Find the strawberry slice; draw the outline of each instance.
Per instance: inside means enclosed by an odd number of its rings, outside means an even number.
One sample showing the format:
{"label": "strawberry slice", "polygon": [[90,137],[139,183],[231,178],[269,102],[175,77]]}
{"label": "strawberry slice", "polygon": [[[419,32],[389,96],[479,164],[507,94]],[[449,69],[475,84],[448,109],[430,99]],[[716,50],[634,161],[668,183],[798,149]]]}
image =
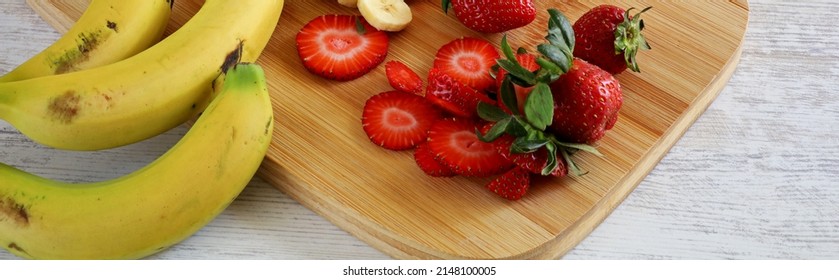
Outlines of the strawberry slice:
{"label": "strawberry slice", "polygon": [[487,96],[461,83],[437,68],[432,68],[429,74],[426,94],[426,98],[444,110],[457,116],[466,117],[472,117],[477,115],[477,109],[478,103],[482,101],[493,105],[495,102]]}
{"label": "strawberry slice", "polygon": [[487,184],[486,188],[504,198],[511,200],[517,200],[524,196],[530,187],[530,172],[524,168],[516,167],[506,172]]}
{"label": "strawberry slice", "polygon": [[490,75],[490,71],[500,56],[496,48],[488,41],[481,39],[469,37],[456,39],[446,44],[439,49],[436,55],[432,66],[440,69],[445,73],[451,76],[462,83],[478,91],[484,91],[491,87],[494,81]]}
{"label": "strawberry slice", "polygon": [[[540,69],[541,67],[537,64],[535,54],[526,53],[524,54],[516,54],[516,59],[522,67],[532,72]],[[527,97],[533,89],[533,87],[524,87],[514,84],[515,94],[516,92],[517,103],[519,106],[519,112],[523,112],[523,108]],[[496,75],[495,86],[500,89],[502,83],[508,72],[500,67]],[[503,102],[499,102],[499,107],[510,114],[510,111]]]}
{"label": "strawberry slice", "polygon": [[402,62],[396,61],[390,61],[385,64],[386,76],[389,83],[394,89],[410,93],[421,94],[423,87],[423,82],[419,75]]}
{"label": "strawberry slice", "polygon": [[434,155],[430,149],[428,142],[424,142],[416,146],[414,153],[415,161],[421,170],[422,170],[428,175],[434,177],[452,177],[456,175],[451,169],[443,165],[435,159]]}
{"label": "strawberry slice", "polygon": [[389,39],[387,34],[374,28],[360,16],[340,15],[323,15],[312,20],[303,27],[296,36],[297,50],[305,68],[310,72],[328,79],[343,81],[353,80],[369,72],[384,61],[387,55],[389,43]]}
{"label": "strawberry slice", "polygon": [[422,97],[417,95],[398,91],[390,91],[375,95],[367,100],[363,109],[362,118],[362,126],[370,141],[389,150],[404,150],[409,149],[426,140],[427,133],[432,124],[441,117],[438,109]]}
{"label": "strawberry slice", "polygon": [[[517,166],[534,174],[540,174],[545,167],[548,161],[548,152],[546,148],[541,148],[531,153],[511,153],[511,147],[515,139],[512,135],[504,135],[492,142],[492,144],[496,150],[506,159],[513,162]],[[549,174],[556,177],[563,177],[568,174],[568,170],[561,154],[557,154],[557,167]]]}
{"label": "strawberry slice", "polygon": [[485,177],[496,174],[511,167],[512,163],[508,161],[497,152],[492,144],[484,142],[477,138],[476,131],[478,125],[470,119],[449,119],[440,120],[434,123],[428,131],[428,143],[430,149],[440,163],[454,171],[455,174],[466,176]]}

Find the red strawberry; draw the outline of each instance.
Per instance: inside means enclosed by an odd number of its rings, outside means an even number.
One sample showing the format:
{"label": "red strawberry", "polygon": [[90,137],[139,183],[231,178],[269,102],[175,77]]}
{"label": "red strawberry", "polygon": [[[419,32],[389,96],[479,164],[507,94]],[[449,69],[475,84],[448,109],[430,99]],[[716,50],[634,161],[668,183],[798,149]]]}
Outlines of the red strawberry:
{"label": "red strawberry", "polygon": [[429,73],[427,89],[425,97],[433,103],[456,116],[471,117],[476,115],[478,103],[482,101],[487,103],[494,104],[494,101],[487,96],[459,82],[447,74],[436,68],[432,68]]}
{"label": "red strawberry", "polygon": [[459,21],[472,30],[485,33],[498,33],[507,31],[524,26],[532,22],[536,16],[536,10],[532,0],[498,1],[500,0],[444,0],[443,8],[448,9],[449,6],[447,2],[450,2],[455,14]]}
{"label": "red strawberry", "polygon": [[366,101],[362,115],[362,127],[372,142],[385,148],[393,150],[403,150],[412,148],[426,139],[428,130],[434,122],[440,118],[439,110],[422,97],[417,95],[398,91],[389,91],[372,96]]}
{"label": "red strawberry", "polygon": [[386,75],[389,83],[394,89],[411,93],[420,94],[423,89],[423,82],[419,75],[409,68],[404,63],[397,61],[390,61],[385,64]]}
{"label": "red strawberry", "polygon": [[509,200],[517,200],[524,196],[530,187],[530,172],[520,167],[516,167],[506,172],[487,184],[486,188],[500,196]]}
{"label": "red strawberry", "polygon": [[[306,69],[312,73],[326,78],[341,81],[353,80],[369,72],[385,60],[388,51],[389,41],[387,34],[372,27],[361,16],[339,15],[326,15],[315,18],[305,25],[296,36],[296,41],[298,53]],[[357,26],[357,20],[363,28],[363,33]]]}
{"label": "red strawberry", "polygon": [[479,91],[483,91],[492,86],[493,82],[490,72],[496,61],[500,56],[496,48],[488,41],[481,39],[467,37],[456,39],[442,46],[437,52],[433,63],[433,67],[438,69],[466,85]]}
{"label": "red strawberry", "polygon": [[428,132],[428,143],[430,149],[438,161],[452,170],[458,175],[482,177],[490,176],[509,168],[512,164],[499,154],[490,143],[486,143],[477,138],[476,131],[478,125],[470,119],[443,119],[434,123]]}
{"label": "red strawberry", "polygon": [[[534,174],[541,174],[548,161],[548,149],[542,148],[530,153],[511,153],[511,147],[515,138],[509,135],[504,135],[492,142],[492,143],[498,152],[507,159],[513,162],[519,167],[524,169]],[[557,167],[549,174],[556,177],[564,177],[569,173],[564,159],[562,155],[558,153]]]}
{"label": "red strawberry", "polygon": [[414,154],[415,161],[421,170],[422,170],[428,175],[434,177],[452,177],[456,175],[451,169],[442,164],[436,160],[434,155],[430,149],[428,142],[423,142],[416,147]]}
{"label": "red strawberry", "polygon": [[[524,54],[516,54],[516,58],[520,65],[526,69],[532,72],[540,69],[540,66],[536,62],[536,55],[528,53]],[[519,112],[523,112],[523,108],[527,97],[534,87],[523,87],[518,85],[514,85],[517,99],[517,103],[519,106]],[[495,84],[497,88],[500,88],[502,83],[508,72],[504,68],[499,68],[496,78]],[[503,102],[499,102],[499,107],[509,113],[510,111]]]}
{"label": "red strawberry", "polygon": [[617,121],[619,111],[622,105],[622,91],[619,82],[609,73],[596,66],[579,59],[575,59],[570,70],[551,85],[551,89],[554,101],[554,111],[553,122],[549,128],[553,131],[557,139],[569,142],[591,144],[601,139],[604,135],[605,131],[611,129]]}
{"label": "red strawberry", "polygon": [[618,74],[629,68],[634,71],[639,71],[635,57],[638,49],[651,49],[641,32],[645,26],[639,15],[650,8],[647,8],[638,13],[634,17],[630,17],[628,11],[612,5],[600,5],[587,12],[576,21],[573,26],[576,44],[573,55],[596,65],[613,74]]}

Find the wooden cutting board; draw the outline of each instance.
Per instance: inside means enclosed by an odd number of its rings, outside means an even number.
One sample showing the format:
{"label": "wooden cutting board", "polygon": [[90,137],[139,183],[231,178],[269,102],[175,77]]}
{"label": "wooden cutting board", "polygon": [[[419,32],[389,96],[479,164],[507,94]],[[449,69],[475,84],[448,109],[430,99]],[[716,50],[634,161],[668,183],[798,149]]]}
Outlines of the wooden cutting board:
{"label": "wooden cutting board", "polygon": [[[646,35],[654,50],[638,55],[643,73],[624,73],[617,76],[624,88],[624,103],[618,123],[597,146],[606,157],[580,155],[576,162],[590,174],[580,177],[536,180],[528,194],[520,201],[506,201],[482,188],[488,179],[461,178],[439,179],[428,177],[414,165],[411,152],[394,152],[377,147],[368,141],[360,125],[361,110],[368,96],[390,89],[382,66],[360,79],[349,82],[332,82],[311,75],[303,68],[295,51],[294,36],[305,23],[318,15],[329,13],[357,14],[357,10],[344,7],[331,0],[319,1],[287,0],[278,28],[260,60],[268,76],[277,119],[275,139],[259,175],[298,201],[369,244],[396,258],[442,259],[557,258],[572,248],[597,226],[641,181],[716,97],[736,68],[749,13],[747,1],[620,1],[623,7],[655,7],[645,15]],[[477,36],[499,43],[501,35],[475,34],[441,11],[438,0],[411,1],[415,21],[404,31],[393,35],[388,60],[401,60],[420,73],[428,73],[437,48],[453,39],[463,36]],[[32,7],[59,30],[64,31],[79,17],[89,0],[27,0]],[[534,24],[509,33],[509,40],[513,46],[534,46],[543,40],[547,12],[541,12]],[[570,1],[536,0],[539,11],[556,6],[572,20],[602,1]],[[204,0],[177,0],[169,33],[180,26],[200,8]]]}

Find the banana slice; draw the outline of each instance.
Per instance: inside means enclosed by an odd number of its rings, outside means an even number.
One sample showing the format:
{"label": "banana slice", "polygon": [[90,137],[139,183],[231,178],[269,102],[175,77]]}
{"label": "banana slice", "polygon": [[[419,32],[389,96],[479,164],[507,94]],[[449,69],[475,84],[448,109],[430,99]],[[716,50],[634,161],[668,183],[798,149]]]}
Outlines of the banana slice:
{"label": "banana slice", "polygon": [[345,6],[354,8],[357,7],[357,0],[338,0],[337,2],[342,5]]}
{"label": "banana slice", "polygon": [[368,23],[380,30],[393,32],[403,30],[412,20],[412,13],[410,7],[402,0],[358,0],[357,6],[361,14]]}

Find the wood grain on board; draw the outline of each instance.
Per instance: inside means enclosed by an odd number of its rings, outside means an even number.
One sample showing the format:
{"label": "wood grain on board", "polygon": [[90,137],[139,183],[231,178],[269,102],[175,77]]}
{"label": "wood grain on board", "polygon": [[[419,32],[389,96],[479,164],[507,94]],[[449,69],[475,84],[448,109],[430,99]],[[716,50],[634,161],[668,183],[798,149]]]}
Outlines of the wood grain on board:
{"label": "wood grain on board", "polygon": [[[538,180],[522,200],[510,202],[502,199],[482,188],[489,179],[464,178],[444,179],[430,178],[415,166],[411,152],[392,152],[369,143],[360,125],[361,109],[368,96],[390,89],[381,66],[360,79],[349,82],[328,81],[309,74],[301,65],[294,46],[295,33],[310,19],[326,13],[359,13],[330,1],[287,1],[274,36],[259,61],[268,76],[276,117],[275,141],[258,175],[282,191],[352,234],[390,255],[399,258],[489,259],[504,258],[556,258],[568,251],[596,227],[636,186],[715,98],[736,67],[748,18],[748,1],[620,1],[622,7],[655,7],[645,14],[646,35],[654,50],[638,54],[643,73],[624,73],[617,76],[624,90],[624,103],[618,123],[597,146],[605,157],[578,154],[577,164],[589,172],[586,176]],[[388,60],[401,60],[420,73],[428,73],[437,48],[452,40],[464,36],[482,37],[497,43],[501,34],[479,34],[466,29],[451,16],[443,14],[436,0],[410,2],[415,18],[407,30],[392,34]],[[29,4],[58,30],[66,30],[85,8],[88,0],[28,0]],[[547,13],[543,12],[532,25],[508,33],[509,40],[513,46],[534,46],[542,41]],[[545,1],[535,1],[538,9],[559,8],[572,20],[602,1]],[[173,32],[201,7],[202,0],[178,0],[168,32]]]}

